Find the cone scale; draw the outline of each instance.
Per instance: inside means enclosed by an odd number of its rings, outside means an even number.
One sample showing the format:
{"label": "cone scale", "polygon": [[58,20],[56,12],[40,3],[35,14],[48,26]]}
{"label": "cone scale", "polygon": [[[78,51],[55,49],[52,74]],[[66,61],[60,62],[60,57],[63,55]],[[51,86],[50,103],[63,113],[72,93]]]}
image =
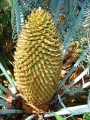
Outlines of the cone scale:
{"label": "cone scale", "polygon": [[16,81],[17,89],[22,97],[22,106],[25,111],[25,112],[29,113],[34,112],[44,112],[48,109],[48,105],[46,104],[53,96],[56,90],[56,88],[58,84],[60,81],[60,76],[62,64],[62,60],[61,55],[62,55],[61,51],[61,47],[60,38],[59,38],[54,24],[52,18],[50,14],[43,10],[36,9],[38,10],[33,10],[31,14],[29,15],[27,20],[21,31],[17,41],[16,50],[14,56],[14,76]]}

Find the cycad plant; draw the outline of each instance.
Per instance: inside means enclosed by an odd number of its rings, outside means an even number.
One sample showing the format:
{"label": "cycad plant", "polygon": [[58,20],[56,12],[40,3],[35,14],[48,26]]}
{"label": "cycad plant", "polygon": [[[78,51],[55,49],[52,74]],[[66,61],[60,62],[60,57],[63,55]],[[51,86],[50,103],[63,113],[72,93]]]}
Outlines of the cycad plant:
{"label": "cycad plant", "polygon": [[[63,102],[71,101],[81,94],[85,94],[87,91],[82,90],[90,85],[89,79],[90,75],[90,52],[89,54],[90,48],[89,38],[90,26],[90,0],[28,0],[11,0],[11,11],[12,15],[11,20],[13,32],[12,37],[13,39],[13,43],[16,43],[16,49],[14,53],[14,75],[16,87],[20,96],[22,97],[22,107],[25,112],[30,113],[39,113],[48,111],[50,105],[56,103],[58,100],[63,108],[56,113],[62,115],[68,114],[75,115],[90,111],[88,108],[87,104],[83,106],[70,107],[66,107]],[[7,112],[2,110],[2,113],[6,113],[10,112],[15,113],[14,109]],[[43,117],[48,117],[53,116],[53,114],[47,114]],[[2,91],[6,91],[5,90],[1,84]],[[58,96],[58,98],[54,97],[53,98],[54,94]],[[23,111],[17,110],[18,114]],[[89,96],[88,98],[88,106],[89,104]],[[12,94],[15,98],[17,97]],[[67,100],[67,96],[69,97]]]}

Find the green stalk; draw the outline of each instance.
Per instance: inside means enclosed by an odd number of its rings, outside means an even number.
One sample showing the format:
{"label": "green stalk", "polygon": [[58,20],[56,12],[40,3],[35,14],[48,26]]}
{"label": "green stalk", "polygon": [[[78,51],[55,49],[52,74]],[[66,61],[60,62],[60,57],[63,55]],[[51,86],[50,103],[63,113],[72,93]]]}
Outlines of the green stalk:
{"label": "green stalk", "polygon": [[69,97],[69,98],[64,100],[63,102],[65,103],[69,101],[73,100],[81,96],[86,95],[90,92],[89,91],[85,91],[87,92],[80,93],[74,96]]}
{"label": "green stalk", "polygon": [[1,56],[0,58],[0,68],[5,75],[7,79],[13,88],[14,86],[15,88],[14,79],[6,64],[2,58]]}
{"label": "green stalk", "polygon": [[8,67],[5,62],[2,58],[1,56],[0,60],[7,72],[13,81],[15,81]]}

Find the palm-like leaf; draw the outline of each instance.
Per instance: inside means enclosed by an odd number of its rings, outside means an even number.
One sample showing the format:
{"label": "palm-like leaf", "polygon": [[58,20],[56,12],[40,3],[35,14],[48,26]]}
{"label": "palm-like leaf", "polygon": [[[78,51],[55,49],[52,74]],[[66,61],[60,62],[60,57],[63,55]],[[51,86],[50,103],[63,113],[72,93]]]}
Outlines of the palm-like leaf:
{"label": "palm-like leaf", "polygon": [[[83,37],[87,37],[87,34],[90,33],[90,0],[87,0],[87,3],[84,10],[82,18],[80,21],[75,33],[74,37],[76,37],[73,39],[81,39]],[[81,5],[82,5],[82,4],[81,3]]]}
{"label": "palm-like leaf", "polygon": [[18,0],[20,1],[16,0],[11,0],[12,2],[11,1],[12,5],[11,3],[12,6],[11,11],[12,15],[11,20],[13,30],[12,39],[13,37],[13,41],[14,43],[17,39],[21,29],[23,27],[26,17],[31,11],[33,9],[36,7],[37,9],[38,3],[37,4],[38,0]]}

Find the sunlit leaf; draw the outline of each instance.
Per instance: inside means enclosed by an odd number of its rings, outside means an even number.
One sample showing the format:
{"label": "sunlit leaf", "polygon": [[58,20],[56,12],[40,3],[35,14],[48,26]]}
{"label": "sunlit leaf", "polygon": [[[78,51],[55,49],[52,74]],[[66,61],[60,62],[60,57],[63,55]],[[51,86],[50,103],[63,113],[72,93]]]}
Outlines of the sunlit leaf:
{"label": "sunlit leaf", "polygon": [[56,120],[65,120],[63,117],[58,115],[54,112],[53,111],[54,117],[55,115]]}

